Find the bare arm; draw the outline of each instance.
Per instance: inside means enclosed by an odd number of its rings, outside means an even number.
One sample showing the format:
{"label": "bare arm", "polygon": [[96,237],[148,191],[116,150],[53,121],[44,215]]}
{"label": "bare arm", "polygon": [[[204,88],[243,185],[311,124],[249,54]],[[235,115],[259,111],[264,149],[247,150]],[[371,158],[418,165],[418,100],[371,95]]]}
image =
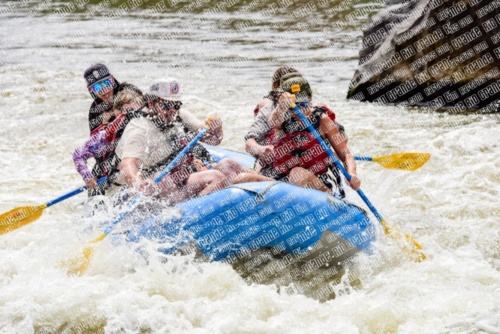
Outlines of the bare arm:
{"label": "bare arm", "polygon": [[258,106],[259,110],[249,131],[245,137],[245,148],[247,152],[267,163],[272,161],[273,155],[273,147],[270,141],[267,137],[273,130],[268,121],[273,108],[273,104],[271,100],[265,98]]}
{"label": "bare arm", "polygon": [[271,127],[280,129],[285,119],[285,115],[292,103],[295,103],[295,97],[285,91],[279,98],[278,104],[276,108],[272,112],[269,119],[269,123]]}
{"label": "bare arm", "polygon": [[273,157],[274,147],[271,145],[261,146],[254,138],[250,138],[246,140],[245,144],[245,148],[247,152],[253,156],[260,158],[260,159],[266,163],[268,163],[272,162]]}
{"label": "bare arm", "polygon": [[262,146],[253,138],[249,138],[245,143],[245,148],[246,152],[252,155],[252,156],[259,157],[262,149]]}
{"label": "bare arm", "polygon": [[285,110],[278,105],[272,112],[269,119],[269,123],[271,127],[280,129],[284,121],[284,117],[286,112],[286,108]]}
{"label": "bare arm", "polygon": [[208,117],[207,121],[203,122],[197,119],[194,115],[187,111],[181,109],[180,114],[179,112],[180,117],[187,126],[190,131],[197,132],[204,128],[208,125],[208,130],[207,132],[200,141],[214,146],[219,145],[223,138],[222,122],[218,115],[213,114]]}
{"label": "bare arm", "polygon": [[140,159],[127,157],[121,161],[119,168],[121,176],[124,181],[128,186],[133,187],[142,184],[142,179],[139,174],[139,167],[142,163]]}
{"label": "bare arm", "polygon": [[326,137],[332,146],[336,154],[344,164],[348,172],[351,176],[351,180],[350,184],[353,189],[356,190],[360,187],[361,182],[357,176],[356,165],[354,158],[351,153],[347,145],[347,137],[339,132],[337,125],[327,116],[323,115],[320,122],[320,130],[323,136]]}
{"label": "bare arm", "polygon": [[207,134],[200,140],[203,142],[212,145],[216,146],[220,144],[223,138],[223,131],[222,122],[218,115],[212,115],[208,117],[210,118],[199,128],[201,129],[208,125],[208,129]]}

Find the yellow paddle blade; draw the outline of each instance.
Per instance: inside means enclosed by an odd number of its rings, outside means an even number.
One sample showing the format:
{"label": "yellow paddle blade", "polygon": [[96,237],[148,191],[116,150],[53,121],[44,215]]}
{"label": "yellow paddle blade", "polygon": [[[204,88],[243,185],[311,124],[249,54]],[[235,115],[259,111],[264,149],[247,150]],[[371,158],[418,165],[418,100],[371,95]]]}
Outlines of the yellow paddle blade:
{"label": "yellow paddle blade", "polygon": [[11,210],[1,215],[0,216],[0,235],[2,235],[12,231],[35,221],[42,215],[43,211],[47,206],[46,204],[35,206],[29,206],[19,207]]}
{"label": "yellow paddle blade", "polygon": [[81,255],[72,259],[66,260],[59,263],[60,267],[67,268],[67,275],[81,275],[87,270],[90,265],[91,260],[93,257],[94,250],[93,250],[92,246],[88,246],[83,250]]}
{"label": "yellow paddle blade", "polygon": [[386,168],[402,170],[413,171],[423,166],[430,158],[430,153],[395,153],[390,155],[377,157],[374,157],[371,159]]}
{"label": "yellow paddle blade", "polygon": [[[91,263],[92,258],[94,253],[93,246],[89,246],[84,248],[81,255],[72,259],[62,261],[59,265],[60,267],[67,268],[67,275],[77,275],[81,276],[82,274],[86,272]],[[103,240],[107,235],[103,233],[96,238],[89,242],[92,243],[96,243]]]}
{"label": "yellow paddle blade", "polygon": [[[408,234],[405,234],[406,243],[403,249],[409,254],[411,258],[417,262],[420,262],[426,259],[426,255],[422,251],[422,246],[412,237]],[[385,234],[393,239],[397,240],[401,240],[402,234],[398,229],[387,224],[384,218],[379,222],[382,224]]]}

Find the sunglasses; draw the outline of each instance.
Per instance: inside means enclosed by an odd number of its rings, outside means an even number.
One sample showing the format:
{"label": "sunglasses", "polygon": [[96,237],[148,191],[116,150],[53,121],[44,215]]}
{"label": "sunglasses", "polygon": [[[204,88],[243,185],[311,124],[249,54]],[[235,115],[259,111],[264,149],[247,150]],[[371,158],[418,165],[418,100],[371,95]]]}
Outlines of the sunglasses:
{"label": "sunglasses", "polygon": [[95,93],[99,94],[103,91],[107,91],[113,86],[113,82],[112,79],[107,79],[103,81],[95,84],[91,86],[92,91]]}
{"label": "sunglasses", "polygon": [[168,100],[162,103],[162,105],[163,109],[167,111],[171,109],[171,108],[175,108],[177,110],[181,109],[182,103],[181,101],[172,101]]}

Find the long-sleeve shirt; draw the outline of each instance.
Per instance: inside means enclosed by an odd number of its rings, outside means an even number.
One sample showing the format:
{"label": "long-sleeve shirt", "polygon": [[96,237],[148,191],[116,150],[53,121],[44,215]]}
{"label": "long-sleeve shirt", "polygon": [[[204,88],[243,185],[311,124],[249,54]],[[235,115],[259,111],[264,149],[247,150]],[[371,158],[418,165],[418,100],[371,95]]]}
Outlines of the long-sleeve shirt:
{"label": "long-sleeve shirt", "polygon": [[104,129],[93,135],[79,148],[74,151],[73,156],[73,160],[76,168],[78,172],[82,177],[84,181],[88,181],[94,177],[87,167],[87,160],[95,156],[103,151],[107,144],[107,141],[105,135],[106,130]]}

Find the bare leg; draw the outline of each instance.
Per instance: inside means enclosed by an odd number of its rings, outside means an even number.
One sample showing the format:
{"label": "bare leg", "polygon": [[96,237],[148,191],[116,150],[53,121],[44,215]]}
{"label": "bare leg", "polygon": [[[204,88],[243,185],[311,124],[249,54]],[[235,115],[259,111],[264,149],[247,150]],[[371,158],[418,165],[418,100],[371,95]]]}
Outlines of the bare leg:
{"label": "bare leg", "polygon": [[234,178],[233,183],[234,184],[249,182],[256,182],[271,181],[275,181],[274,179],[255,173],[240,173]]}
{"label": "bare leg", "polygon": [[175,204],[188,199],[188,192],[184,188],[178,188],[169,175],[167,175],[157,185],[160,191],[159,196],[167,199],[170,204]]}
{"label": "bare leg", "polygon": [[256,181],[272,181],[273,179],[257,174],[256,172],[242,166],[232,159],[223,159],[214,166],[214,170],[207,170],[194,173],[189,176],[186,185],[179,190],[169,178],[161,182],[161,194],[176,203],[197,196],[202,196],[222,189],[234,183],[238,183]]}
{"label": "bare leg", "polygon": [[190,175],[186,185],[183,189],[188,192],[189,198],[195,197],[196,195],[202,196],[210,193],[218,189],[220,184],[224,182],[226,178],[223,173],[216,170],[207,170],[205,171],[197,172]]}
{"label": "bare leg", "polygon": [[293,184],[307,188],[310,188],[322,191],[331,194],[332,192],[318,177],[308,170],[301,167],[296,167],[291,170],[289,177],[289,183]]}
{"label": "bare leg", "polygon": [[217,164],[216,169],[224,173],[226,177],[226,185],[224,186],[229,186],[231,184],[235,184],[247,182],[275,181],[274,179],[258,174],[257,172],[250,169],[242,166],[235,161],[231,159],[223,159]]}
{"label": "bare leg", "polygon": [[234,160],[229,158],[225,158],[218,162],[214,167],[217,170],[221,172],[226,176],[229,177],[233,177],[238,174],[243,173],[255,173],[255,172],[248,168],[244,167],[238,163]]}
{"label": "bare leg", "polygon": [[168,200],[169,203],[173,205],[197,196],[198,195],[204,195],[214,191],[217,186],[227,178],[221,172],[214,170],[205,170],[207,171],[202,171],[191,174],[188,179],[185,186],[179,188],[176,183],[172,180],[170,176],[167,176],[157,185],[160,191],[160,196]]}

